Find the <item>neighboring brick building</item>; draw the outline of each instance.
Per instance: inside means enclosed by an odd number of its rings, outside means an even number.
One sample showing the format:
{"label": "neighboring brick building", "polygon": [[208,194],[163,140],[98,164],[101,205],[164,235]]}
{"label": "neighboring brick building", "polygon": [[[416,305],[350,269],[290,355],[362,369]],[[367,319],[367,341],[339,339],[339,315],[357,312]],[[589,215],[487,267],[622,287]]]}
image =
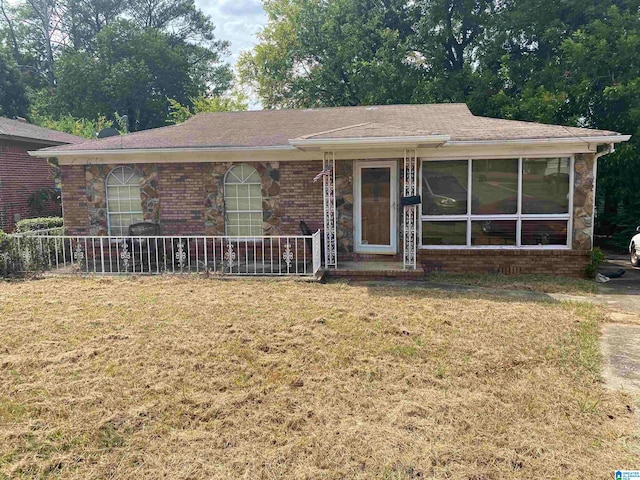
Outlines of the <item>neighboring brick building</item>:
{"label": "neighboring brick building", "polygon": [[31,195],[42,188],[56,188],[53,169],[45,159],[32,157],[27,152],[47,147],[81,142],[85,139],[64,133],[40,127],[21,121],[0,117],[0,229],[7,231],[12,231],[17,220],[37,216],[61,215],[60,206],[52,202],[39,211],[29,208],[28,201]]}
{"label": "neighboring brick building", "polygon": [[475,117],[465,105],[444,105],[410,105],[200,114],[179,125],[35,152],[38,157],[57,156],[61,168],[65,225],[72,235],[126,235],[128,225],[144,220],[160,223],[165,235],[193,235],[253,237],[299,234],[301,219],[313,230],[324,228],[327,266],[338,267],[344,262],[392,260],[407,268],[463,272],[542,273],[581,275],[592,249],[596,159],[610,151],[610,145],[630,139],[615,132]]}

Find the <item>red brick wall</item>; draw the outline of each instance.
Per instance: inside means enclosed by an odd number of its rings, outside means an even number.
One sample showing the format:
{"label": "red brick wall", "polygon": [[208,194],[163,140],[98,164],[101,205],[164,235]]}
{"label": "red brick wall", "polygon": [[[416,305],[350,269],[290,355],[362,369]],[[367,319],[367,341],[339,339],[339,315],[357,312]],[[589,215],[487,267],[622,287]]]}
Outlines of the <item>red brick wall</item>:
{"label": "red brick wall", "polygon": [[302,220],[306,222],[310,229],[314,232],[319,229],[323,229],[323,204],[322,181],[313,182],[313,178],[322,170],[322,162],[317,160],[312,162],[280,162],[280,203],[282,211],[282,234],[300,234],[299,222]]}
{"label": "red brick wall", "polygon": [[[205,231],[205,217],[207,198],[207,175],[211,175],[209,165],[205,163],[187,163],[183,164],[157,164],[157,190],[159,201],[159,219],[165,235],[203,235]],[[280,227],[283,235],[300,235],[299,221],[304,220],[313,231],[323,228],[322,182],[313,182],[313,178],[322,168],[321,162],[279,162],[280,182],[278,211],[273,213],[281,217]],[[63,198],[65,225],[71,234],[90,235],[90,218],[87,180],[84,165],[62,167]]]}
{"label": "red brick wall", "polygon": [[62,197],[64,224],[66,228],[66,232],[71,235],[89,235],[89,214],[88,209],[89,203],[87,197],[87,180],[85,170],[85,166],[81,165],[72,166],[66,165],[60,166],[60,172],[62,184]]}
{"label": "red brick wall", "polygon": [[204,234],[205,183],[204,178],[205,163],[187,163],[185,164],[164,164],[158,165],[158,195],[160,202],[159,213],[164,235],[192,234],[199,235]]}
{"label": "red brick wall", "polygon": [[448,273],[502,273],[507,275],[520,274],[544,274],[575,277],[584,277],[586,268],[590,259],[590,251],[564,250],[418,250],[418,264],[419,268],[427,267],[428,269],[439,268]]}
{"label": "red brick wall", "polygon": [[55,216],[60,215],[60,207],[52,203],[44,212],[31,211],[28,207],[28,199],[31,194],[42,188],[55,188],[53,170],[46,160],[29,156],[28,151],[43,148],[43,145],[31,144],[6,140],[0,140],[0,230],[13,231],[15,214],[19,214],[21,218],[30,218],[38,216]]}
{"label": "red brick wall", "polygon": [[[418,250],[418,265],[425,261],[427,267],[437,267],[452,273],[477,273],[500,272],[506,274],[535,273],[581,277],[591,254],[587,251],[515,250]],[[159,217],[166,235],[205,234],[206,186],[207,164],[159,164],[157,174],[159,205]],[[303,219],[313,231],[323,228],[322,182],[313,182],[313,177],[323,168],[319,162],[279,162],[280,181],[279,202],[282,234],[298,235],[300,231],[298,222]],[[72,234],[88,234],[89,218],[87,196],[87,183],[84,166],[62,166],[65,225]],[[340,260],[346,260],[351,255],[341,255]]]}

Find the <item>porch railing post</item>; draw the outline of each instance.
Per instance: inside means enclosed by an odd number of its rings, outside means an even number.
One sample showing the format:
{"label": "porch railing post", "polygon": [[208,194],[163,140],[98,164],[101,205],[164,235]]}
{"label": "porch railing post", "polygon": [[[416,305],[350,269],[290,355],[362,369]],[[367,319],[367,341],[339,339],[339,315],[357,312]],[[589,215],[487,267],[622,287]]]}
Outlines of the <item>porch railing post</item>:
{"label": "porch railing post", "polygon": [[[405,269],[416,269],[417,261],[417,239],[418,205],[403,206],[403,241],[404,245],[403,252],[403,263]],[[405,150],[404,158],[403,181],[403,185],[404,197],[416,196],[418,191],[417,178],[417,161],[416,150]]]}
{"label": "porch railing post", "polygon": [[323,157],[323,170],[331,169],[328,174],[323,175],[323,200],[324,222],[325,268],[333,267],[337,269],[336,212],[335,177],[335,152],[324,152]]}

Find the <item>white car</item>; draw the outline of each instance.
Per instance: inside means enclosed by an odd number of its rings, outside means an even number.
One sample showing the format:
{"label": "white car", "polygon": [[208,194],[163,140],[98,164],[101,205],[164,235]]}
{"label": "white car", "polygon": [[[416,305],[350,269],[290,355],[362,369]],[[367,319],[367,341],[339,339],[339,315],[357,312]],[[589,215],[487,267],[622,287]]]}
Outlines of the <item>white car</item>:
{"label": "white car", "polygon": [[635,267],[640,267],[640,225],[636,230],[638,233],[632,238],[629,246],[630,258],[631,265]]}

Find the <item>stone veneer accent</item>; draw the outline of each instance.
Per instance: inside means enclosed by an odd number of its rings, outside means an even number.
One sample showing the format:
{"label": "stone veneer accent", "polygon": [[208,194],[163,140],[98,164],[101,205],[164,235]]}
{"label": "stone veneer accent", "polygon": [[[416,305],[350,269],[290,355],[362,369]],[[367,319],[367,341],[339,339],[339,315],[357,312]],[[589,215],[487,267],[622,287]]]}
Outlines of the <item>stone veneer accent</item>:
{"label": "stone veneer accent", "polygon": [[[119,165],[89,165],[85,167],[87,207],[89,222],[89,235],[107,235],[108,230],[105,180],[110,171]],[[128,165],[137,171],[141,178],[141,204],[144,220],[158,222],[160,205],[158,191],[158,182],[157,165],[152,164],[144,165]]]}
{"label": "stone veneer accent", "polygon": [[592,246],[592,228],[594,220],[594,210],[595,204],[594,200],[595,188],[594,170],[595,154],[578,154],[575,156],[574,171],[573,225],[572,246],[574,250],[591,250]]}
{"label": "stone veneer accent", "polygon": [[[125,165],[136,169],[141,177],[141,205],[144,219],[161,224],[165,234],[194,234],[225,235],[224,210],[224,176],[233,163],[223,163],[193,164],[165,164]],[[105,180],[111,170],[119,165],[91,165],[72,168],[83,168],[86,182],[85,192],[88,227],[85,231],[91,235],[106,235],[108,230]],[[280,198],[280,181],[279,162],[250,163],[261,175],[262,185],[264,230],[265,235],[278,235],[282,233]],[[173,199],[162,210],[162,196]],[[193,195],[202,197],[201,204]],[[70,172],[68,166],[65,171]]]}
{"label": "stone veneer accent", "polygon": [[354,161],[350,160],[339,161],[336,161],[336,207],[337,211],[336,226],[337,247],[339,254],[352,254],[354,250],[354,231],[353,206],[354,202],[353,175]]}
{"label": "stone veneer accent", "polygon": [[[226,173],[234,164],[230,162],[205,164],[204,173],[205,196],[204,203],[204,230],[206,235],[225,235],[224,202],[224,180]],[[282,235],[281,222],[282,213],[280,205],[280,177],[279,162],[246,162],[256,169],[261,178],[262,188],[263,225],[265,235]]]}

